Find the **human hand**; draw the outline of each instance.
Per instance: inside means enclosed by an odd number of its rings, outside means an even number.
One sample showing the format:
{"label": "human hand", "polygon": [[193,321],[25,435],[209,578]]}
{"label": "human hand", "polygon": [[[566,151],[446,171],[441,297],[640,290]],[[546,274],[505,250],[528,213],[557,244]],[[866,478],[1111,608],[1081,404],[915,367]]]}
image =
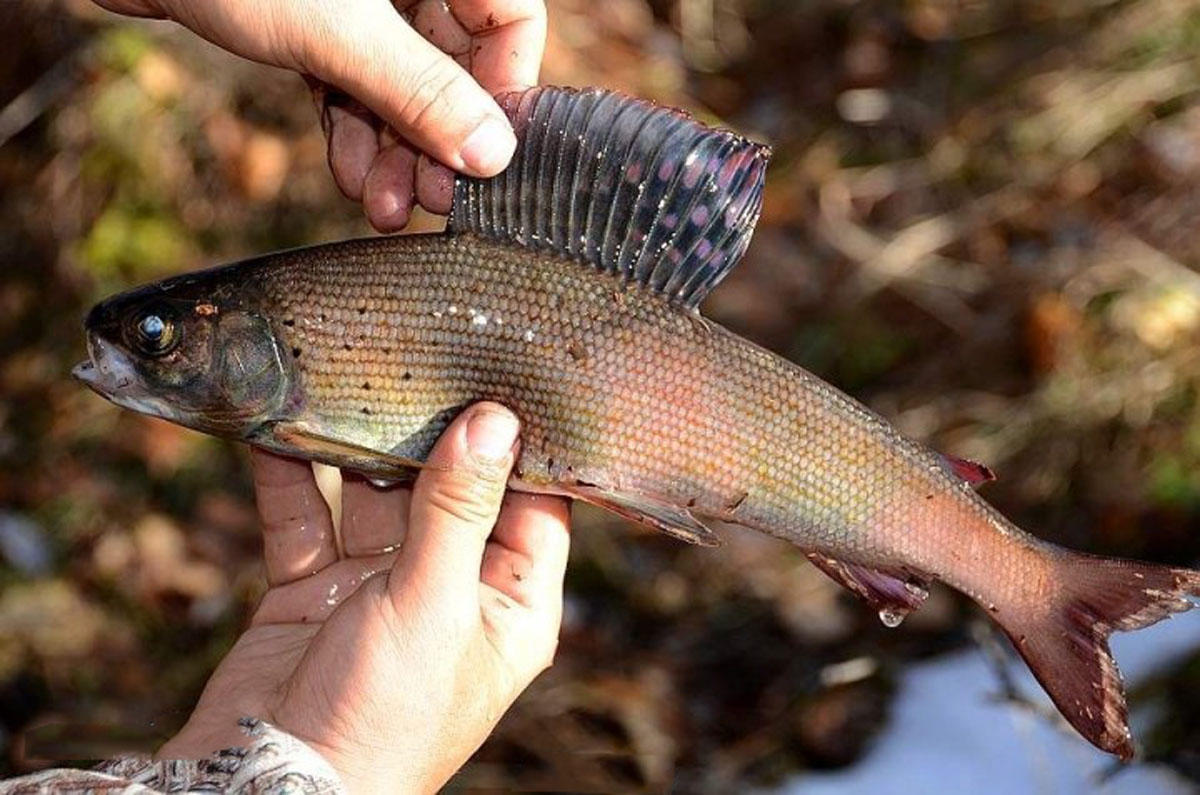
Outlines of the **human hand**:
{"label": "human hand", "polygon": [[438,789],[475,751],[515,699],[552,660],[561,619],[563,578],[567,558],[569,506],[565,499],[504,492],[515,449],[516,418],[497,404],[481,403],[466,410],[443,434],[413,488],[380,489],[351,475],[344,482],[340,544],[308,463],[253,450],[253,469],[270,587],[244,633],[218,667],[185,727],[158,751],[159,758],[197,758],[247,741],[236,725],[241,716],[261,717],[309,744],[332,764],[351,791],[423,792]]}
{"label": "human hand", "polygon": [[382,232],[395,231],[407,224],[415,199],[432,212],[448,213],[455,170],[478,176],[493,176],[506,166],[516,146],[510,123],[491,95],[536,84],[545,39],[545,9],[541,0],[265,0],[96,0],[100,5],[123,14],[171,18],[224,49],[250,59],[296,71],[307,78],[316,99],[328,145],[329,164],[339,188],[350,199],[362,202],[370,223]]}

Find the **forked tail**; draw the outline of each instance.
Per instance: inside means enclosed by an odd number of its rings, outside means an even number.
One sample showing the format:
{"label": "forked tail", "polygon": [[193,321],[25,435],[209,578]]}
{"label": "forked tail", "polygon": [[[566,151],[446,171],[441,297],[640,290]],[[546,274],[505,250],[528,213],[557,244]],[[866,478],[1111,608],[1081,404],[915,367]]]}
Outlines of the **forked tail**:
{"label": "forked tail", "polygon": [[1057,550],[1057,595],[1047,603],[1008,609],[1002,605],[995,616],[1060,711],[1077,730],[1098,747],[1128,761],[1135,753],[1127,722],[1127,710],[1121,677],[1108,645],[1111,632],[1137,630],[1196,605],[1188,599],[1200,596],[1200,572],[1116,559],[1101,558]]}

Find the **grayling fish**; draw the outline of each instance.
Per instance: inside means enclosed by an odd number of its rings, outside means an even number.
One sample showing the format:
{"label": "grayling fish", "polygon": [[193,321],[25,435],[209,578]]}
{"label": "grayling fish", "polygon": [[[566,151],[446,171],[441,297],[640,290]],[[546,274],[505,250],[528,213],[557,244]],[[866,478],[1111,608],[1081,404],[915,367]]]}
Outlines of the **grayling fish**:
{"label": "grayling fish", "polygon": [[509,405],[522,420],[522,445],[511,486],[522,490],[570,495],[697,544],[717,544],[706,519],[743,525],[791,541],[827,574],[873,605],[891,625],[922,604],[929,581],[941,580],[975,599],[1004,630],[1065,716],[1090,742],[1127,760],[1133,755],[1121,682],[1106,640],[1114,630],[1136,630],[1189,607],[1200,590],[1200,572],[1089,556],[1052,546],[1020,530],[975,494],[972,486],[992,477],[985,466],[943,456],[905,437],[884,419],[806,371],[702,319],[696,307],[744,252],[759,212],[768,149],[727,132],[710,129],[678,112],[605,91],[537,88],[506,98],[521,142],[512,165],[494,180],[459,179],[447,233],[348,241],[276,254],[143,287],[99,304],[86,320],[91,358],[75,374],[99,393],[122,406],[269,449],[355,469],[379,479],[410,480],[449,421],[466,405],[485,398]]}

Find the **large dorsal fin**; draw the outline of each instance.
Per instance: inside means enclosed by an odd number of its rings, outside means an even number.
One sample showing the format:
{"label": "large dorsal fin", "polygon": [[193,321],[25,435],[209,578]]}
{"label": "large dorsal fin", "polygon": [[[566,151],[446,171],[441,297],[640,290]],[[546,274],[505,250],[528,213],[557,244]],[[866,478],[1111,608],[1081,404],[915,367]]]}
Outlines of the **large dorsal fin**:
{"label": "large dorsal fin", "polygon": [[770,150],[731,132],[705,126],[683,112],[606,90],[538,87],[499,98],[514,124],[519,143],[509,168],[493,179],[457,178],[449,230],[470,232],[572,257],[663,294],[669,301],[694,309],[739,259],[748,244],[761,207],[764,173]]}

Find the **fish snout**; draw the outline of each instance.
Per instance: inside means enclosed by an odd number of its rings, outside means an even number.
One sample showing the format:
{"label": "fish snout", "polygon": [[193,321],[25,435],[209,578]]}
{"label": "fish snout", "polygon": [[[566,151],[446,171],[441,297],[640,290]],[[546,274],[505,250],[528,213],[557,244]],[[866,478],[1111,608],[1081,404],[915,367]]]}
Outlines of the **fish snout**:
{"label": "fish snout", "polygon": [[94,390],[106,396],[111,396],[131,386],[136,381],[133,368],[126,355],[102,338],[89,334],[87,343],[89,358],[75,366],[71,372],[72,376]]}
{"label": "fish snout", "polygon": [[98,371],[90,359],[79,363],[71,371],[72,377],[81,382],[90,386],[97,380],[97,376]]}

